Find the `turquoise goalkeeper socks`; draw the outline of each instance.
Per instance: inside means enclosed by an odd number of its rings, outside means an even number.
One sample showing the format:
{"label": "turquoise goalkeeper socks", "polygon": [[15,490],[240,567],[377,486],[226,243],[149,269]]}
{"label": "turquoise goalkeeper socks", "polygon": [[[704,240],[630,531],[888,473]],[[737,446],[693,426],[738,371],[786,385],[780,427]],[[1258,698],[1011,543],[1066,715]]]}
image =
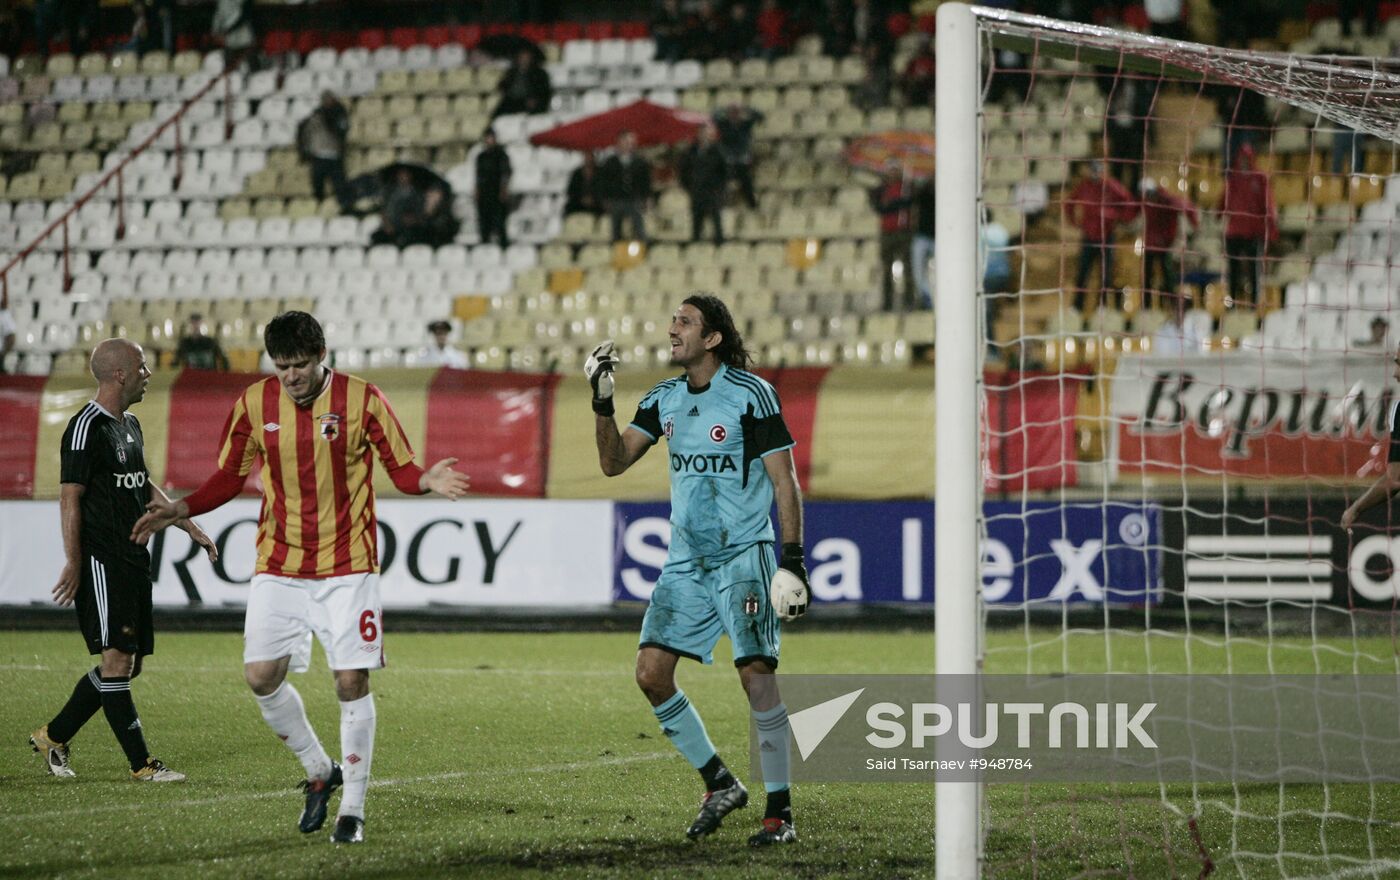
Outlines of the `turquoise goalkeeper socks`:
{"label": "turquoise goalkeeper socks", "polygon": [[653,709],[664,733],[692,766],[697,770],[706,765],[717,753],[708,736],[701,719],[683,692],[678,689],[670,699]]}
{"label": "turquoise goalkeeper socks", "polygon": [[766,791],[770,793],[788,789],[790,784],[790,748],[788,730],[788,718],[784,704],[780,703],[771,709],[752,712],[758,730],[760,758],[760,765]]}

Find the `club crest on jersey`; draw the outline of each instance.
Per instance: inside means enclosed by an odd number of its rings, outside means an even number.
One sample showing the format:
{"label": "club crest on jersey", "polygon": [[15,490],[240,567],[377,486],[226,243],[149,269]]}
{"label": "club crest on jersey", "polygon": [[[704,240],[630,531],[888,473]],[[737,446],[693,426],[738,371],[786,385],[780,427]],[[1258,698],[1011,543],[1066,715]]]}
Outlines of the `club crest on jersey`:
{"label": "club crest on jersey", "polygon": [[663,424],[663,433],[669,441],[673,437],[674,429],[674,421],[672,417],[668,416]]}
{"label": "club crest on jersey", "polygon": [[322,438],[327,441],[334,441],[339,437],[341,417],[337,414],[333,413],[328,413],[318,417],[319,427],[319,433]]}
{"label": "club crest on jersey", "polygon": [[120,463],[124,465],[127,461],[126,453],[123,447],[118,446],[116,449],[116,455]]}
{"label": "club crest on jersey", "polygon": [[716,443],[722,443],[727,437],[727,431],[723,425],[716,424],[709,429],[709,436],[712,441]]}
{"label": "club crest on jersey", "polygon": [[760,602],[758,594],[754,592],[749,592],[744,599],[743,609],[746,616],[756,616],[760,608]]}

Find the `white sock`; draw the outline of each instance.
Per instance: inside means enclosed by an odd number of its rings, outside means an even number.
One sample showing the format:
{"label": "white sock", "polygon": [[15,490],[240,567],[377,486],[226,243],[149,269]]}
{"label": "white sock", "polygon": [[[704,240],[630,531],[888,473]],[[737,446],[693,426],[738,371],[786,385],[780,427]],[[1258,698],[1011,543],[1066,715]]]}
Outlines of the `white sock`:
{"label": "white sock", "polygon": [[341,742],[343,755],[342,770],[344,783],[338,815],[364,817],[364,805],[370,773],[376,722],[375,706],[372,693],[360,699],[341,703]]}
{"label": "white sock", "polygon": [[256,696],[264,720],[294,753],[305,768],[309,779],[324,779],[329,777],[332,769],[332,762],[309,724],[302,701],[296,689],[289,683],[284,681],[272,694],[265,696]]}

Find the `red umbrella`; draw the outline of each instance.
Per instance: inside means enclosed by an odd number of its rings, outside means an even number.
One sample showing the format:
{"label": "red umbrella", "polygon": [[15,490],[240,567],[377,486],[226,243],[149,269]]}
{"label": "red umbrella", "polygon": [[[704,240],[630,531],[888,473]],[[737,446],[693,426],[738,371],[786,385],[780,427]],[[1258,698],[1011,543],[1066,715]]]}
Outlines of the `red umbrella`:
{"label": "red umbrella", "polygon": [[697,130],[709,121],[707,115],[659,105],[643,100],[581,119],[533,135],[530,139],[534,145],[581,151],[597,150],[613,145],[624,131],[633,131],[639,147],[687,142],[694,138]]}
{"label": "red umbrella", "polygon": [[905,175],[917,179],[931,177],[934,171],[934,136],[926,132],[904,131],[888,131],[862,137],[852,142],[846,149],[846,159],[851,166],[880,173],[892,162],[900,166]]}

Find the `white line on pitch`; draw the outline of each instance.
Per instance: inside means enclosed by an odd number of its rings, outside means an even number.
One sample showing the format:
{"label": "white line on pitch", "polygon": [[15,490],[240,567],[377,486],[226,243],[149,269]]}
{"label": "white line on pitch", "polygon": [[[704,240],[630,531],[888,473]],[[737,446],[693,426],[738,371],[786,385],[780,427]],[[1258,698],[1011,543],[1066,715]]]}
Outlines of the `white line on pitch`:
{"label": "white line on pitch", "polygon": [[[525,768],[475,771],[466,770],[395,779],[371,780],[370,787],[375,788],[423,784],[463,778],[488,778],[518,774],[555,773],[645,762],[672,757],[673,752],[668,750],[640,755],[606,757],[593,760],[544,765]],[[155,803],[145,802],[141,803],[125,802],[22,814],[0,814],[0,821],[26,821],[69,816],[140,810],[144,811],[175,807],[180,808],[219,805],[235,801],[252,801],[272,799],[295,800],[295,788],[249,793],[233,793],[212,797]],[[65,783],[53,783],[59,787]]]}
{"label": "white line on pitch", "polygon": [[[395,664],[387,667],[381,674],[400,672],[410,672],[416,674],[445,675],[501,675],[524,676],[592,677],[628,677],[634,672],[630,666],[612,670],[576,670],[493,667],[488,669],[464,668],[423,668]],[[241,670],[241,665],[232,665],[225,667],[172,667],[161,671],[160,674],[238,674]],[[0,664],[0,671],[37,671],[42,672],[63,671],[62,667],[42,665]],[[83,670],[73,666],[73,674],[81,674]]]}

